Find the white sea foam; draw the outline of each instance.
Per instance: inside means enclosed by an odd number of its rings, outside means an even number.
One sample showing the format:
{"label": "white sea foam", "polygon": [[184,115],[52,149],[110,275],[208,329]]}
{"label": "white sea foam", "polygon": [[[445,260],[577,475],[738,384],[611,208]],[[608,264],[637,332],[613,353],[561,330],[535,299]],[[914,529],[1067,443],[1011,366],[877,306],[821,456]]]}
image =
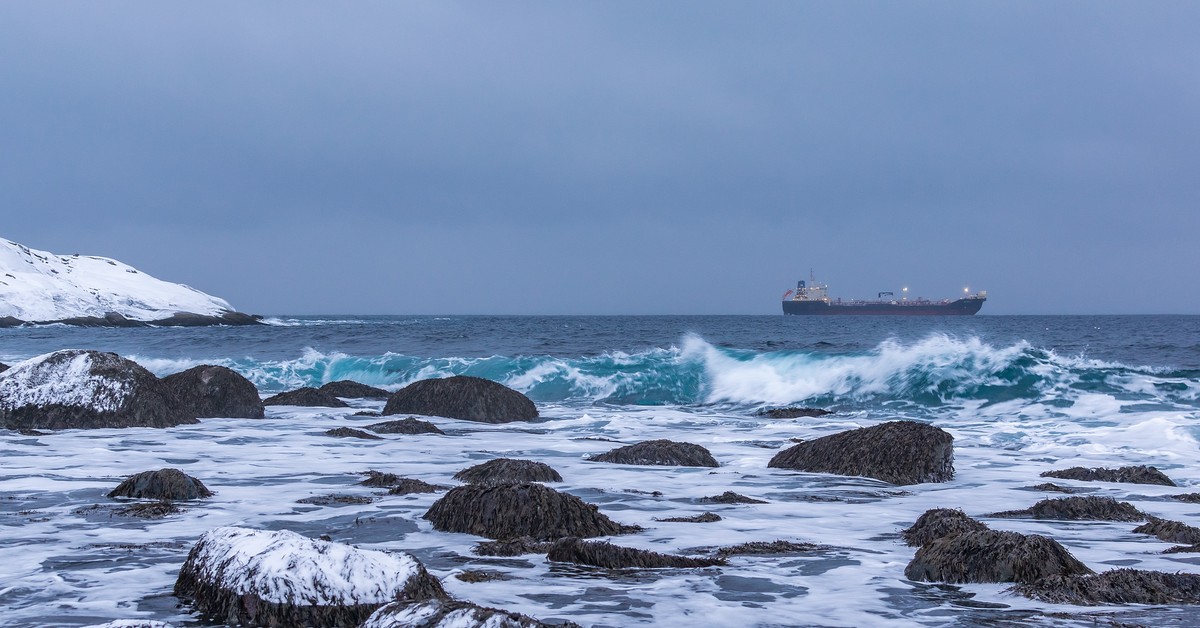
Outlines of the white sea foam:
{"label": "white sea foam", "polygon": [[128,382],[108,377],[95,376],[90,373],[93,365],[91,354],[79,352],[68,361],[49,364],[47,360],[58,353],[45,354],[14,365],[9,369],[0,373],[0,408],[13,409],[28,406],[44,406],[54,404],[79,407],[91,407],[100,412],[112,412],[122,406],[129,392]]}

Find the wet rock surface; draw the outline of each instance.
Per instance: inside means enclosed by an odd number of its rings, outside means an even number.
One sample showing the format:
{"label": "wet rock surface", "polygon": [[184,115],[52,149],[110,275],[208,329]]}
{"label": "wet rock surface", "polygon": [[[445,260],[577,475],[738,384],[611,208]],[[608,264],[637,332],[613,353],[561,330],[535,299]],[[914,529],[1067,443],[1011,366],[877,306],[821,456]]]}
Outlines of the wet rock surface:
{"label": "wet rock surface", "polygon": [[355,438],[369,440],[384,440],[381,436],[358,429],[347,427],[341,427],[327,430],[324,434],[332,437],[345,438]]}
{"label": "wet rock surface", "polygon": [[423,517],[433,523],[434,530],[467,533],[494,539],[529,537],[536,540],[555,540],[566,537],[590,537],[615,535],[637,530],[631,526],[624,526],[613,521],[599,511],[597,507],[567,493],[562,493],[538,483],[525,484],[467,485],[454,488],[432,505]]}
{"label": "wet rock surface", "polygon": [[141,472],[129,477],[106,495],[111,498],[121,497],[160,500],[190,500],[206,498],[215,495],[202,482],[178,469],[166,468],[158,470]]}
{"label": "wet rock surface", "polygon": [[765,555],[807,553],[829,549],[824,546],[810,543],[800,543],[782,540],[767,542],[752,542],[718,548],[716,552],[717,556],[724,557],[743,555]]}
{"label": "wet rock surface", "polygon": [[505,458],[498,458],[462,470],[453,475],[454,479],[471,484],[494,484],[540,482],[562,482],[563,478],[558,472],[548,465],[537,461]]}
{"label": "wet rock surface", "polygon": [[1140,465],[1113,469],[1107,468],[1094,468],[1074,467],[1062,470],[1048,471],[1041,473],[1041,477],[1087,481],[1095,481],[1172,486],[1177,486],[1170,478],[1153,466]]}
{"label": "wet rock surface", "polygon": [[484,607],[465,601],[442,598],[417,603],[395,602],[381,608],[363,623],[359,628],[551,628],[579,628],[578,624],[569,622],[544,623],[532,617],[499,609]]}
{"label": "wet rock surface", "polygon": [[[382,434],[423,434],[427,433],[445,435],[444,432],[431,422],[424,421],[409,417],[404,419],[377,423],[367,426],[367,429]],[[369,416],[382,416],[378,413],[374,413]]]}
{"label": "wet rock surface", "polygon": [[450,378],[423,380],[415,382],[391,395],[383,411],[382,415],[409,414],[444,417],[488,423],[501,423],[532,420],[538,417],[536,406],[524,395],[501,384],[485,379],[467,376],[455,376]]}
{"label": "wet rock surface", "polygon": [[1028,509],[993,513],[989,517],[1006,518],[1024,518],[1070,520],[1116,521],[1134,522],[1147,520],[1149,516],[1127,502],[1118,502],[1111,497],[1088,496],[1073,496],[1069,497],[1041,500]]}
{"label": "wet rock surface", "polygon": [[93,351],[66,350],[52,353],[17,364],[0,374],[0,425],[7,429],[81,429],[147,427],[162,428],[198,423],[197,419],[182,408],[162,381],[141,366],[116,354]]}
{"label": "wet rock surface", "polygon": [[608,452],[591,456],[587,459],[596,462],[604,462],[635,465],[716,467],[720,465],[707,449],[697,444],[659,439],[613,449]]}
{"label": "wet rock surface", "polygon": [[237,372],[223,366],[201,365],[163,378],[162,382],[183,408],[198,418],[263,418],[265,410],[255,385]]}
{"label": "wet rock surface", "polygon": [[834,413],[831,411],[817,408],[797,407],[769,409],[756,412],[756,416],[778,419],[784,419],[825,416]]}
{"label": "wet rock surface", "polygon": [[779,453],[768,462],[768,467],[841,475],[869,477],[900,485],[947,481],[953,478],[953,437],[947,432],[927,424],[911,421],[895,421],[875,426],[847,431],[799,443]]}
{"label": "wet rock surface", "polygon": [[946,537],[969,532],[981,531],[989,529],[986,525],[968,516],[962,510],[941,508],[929,510],[922,514],[912,526],[902,531],[902,535],[906,543],[911,546],[923,546],[935,540]]}
{"label": "wet rock surface", "polygon": [[350,380],[341,380],[327,383],[319,387],[318,390],[336,397],[344,398],[365,399],[386,399],[391,395],[388,391]]}
{"label": "wet rock surface", "polygon": [[289,406],[346,408],[350,405],[336,397],[318,389],[310,387],[304,387],[295,390],[282,393],[264,399],[262,403],[266,406]]}
{"label": "wet rock surface", "polygon": [[390,488],[398,485],[407,479],[392,473],[381,472],[372,470],[361,473],[367,477],[358,484],[375,488]]}
{"label": "wet rock surface", "polygon": [[1093,575],[1064,575],[1047,577],[1042,580],[1013,587],[1013,591],[1030,598],[1052,603],[1084,605],[1119,604],[1200,604],[1200,575],[1189,573],[1169,573],[1130,569],[1117,569]]}
{"label": "wet rock surface", "polygon": [[922,546],[905,569],[905,576],[911,580],[948,583],[1031,582],[1050,575],[1091,574],[1091,570],[1069,553],[1062,545],[1044,536],[992,530],[980,530],[939,538]]}
{"label": "wet rock surface", "polygon": [[363,505],[371,503],[376,500],[372,497],[338,494],[314,496],[298,499],[297,503],[312,505],[326,506],[335,505]]}
{"label": "wet rock surface", "polygon": [[647,550],[617,546],[605,541],[587,541],[573,537],[559,540],[550,547],[547,556],[549,560],[612,569],[641,568],[699,568],[726,564],[724,560],[719,558],[696,558],[664,554]]}

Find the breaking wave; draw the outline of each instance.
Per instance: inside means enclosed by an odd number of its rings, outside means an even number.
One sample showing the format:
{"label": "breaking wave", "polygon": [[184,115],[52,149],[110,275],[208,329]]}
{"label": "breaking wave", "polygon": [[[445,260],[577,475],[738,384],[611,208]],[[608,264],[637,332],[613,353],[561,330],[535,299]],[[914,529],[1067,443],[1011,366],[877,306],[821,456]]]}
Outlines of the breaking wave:
{"label": "breaking wave", "polygon": [[[521,391],[537,401],[579,401],[626,405],[672,405],[731,404],[741,406],[768,406],[794,404],[847,405],[896,401],[930,406],[977,401],[985,404],[1016,400],[1062,403],[1086,394],[1107,394],[1121,401],[1165,404],[1194,403],[1200,396],[1200,373],[1130,366],[1081,357],[1061,356],[1021,341],[1008,346],[994,346],[975,338],[935,334],[910,343],[888,340],[865,352],[831,353],[813,350],[760,352],[716,346],[695,335],[685,335],[677,345],[634,353],[612,352],[590,357],[512,356],[430,358],[391,353],[374,356],[357,356],[306,349],[299,358],[279,361],[216,360],[246,376],[266,393],[348,379],[393,390],[425,378],[468,375],[495,380]],[[197,365],[200,361],[132,358],[161,376]]]}

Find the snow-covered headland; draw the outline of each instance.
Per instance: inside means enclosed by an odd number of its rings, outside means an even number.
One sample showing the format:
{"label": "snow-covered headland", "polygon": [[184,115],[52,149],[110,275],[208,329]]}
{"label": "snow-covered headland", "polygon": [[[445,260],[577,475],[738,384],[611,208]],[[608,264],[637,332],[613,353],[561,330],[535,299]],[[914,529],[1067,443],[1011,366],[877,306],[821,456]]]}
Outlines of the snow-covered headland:
{"label": "snow-covered headland", "polygon": [[59,323],[94,326],[131,326],[154,325],[181,326],[225,324],[233,325],[258,323],[259,317],[236,312],[228,302],[185,285],[162,281],[121,262],[103,257],[79,255],[60,255],[32,249],[0,237],[0,327],[34,323]]}

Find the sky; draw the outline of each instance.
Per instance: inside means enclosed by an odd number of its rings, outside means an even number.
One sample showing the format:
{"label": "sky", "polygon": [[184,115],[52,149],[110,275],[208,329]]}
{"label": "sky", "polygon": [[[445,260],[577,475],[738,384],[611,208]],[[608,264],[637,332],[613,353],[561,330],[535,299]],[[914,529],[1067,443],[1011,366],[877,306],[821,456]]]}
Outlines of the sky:
{"label": "sky", "polygon": [[52,253],[104,255],[224,298],[242,311],[269,314],[778,314],[782,293],[813,272],[837,298],[870,297],[885,289],[934,299],[986,289],[985,314],[1200,313],[1200,36],[1200,3],[1076,1],[581,2],[10,2],[0,3],[0,236]]}

